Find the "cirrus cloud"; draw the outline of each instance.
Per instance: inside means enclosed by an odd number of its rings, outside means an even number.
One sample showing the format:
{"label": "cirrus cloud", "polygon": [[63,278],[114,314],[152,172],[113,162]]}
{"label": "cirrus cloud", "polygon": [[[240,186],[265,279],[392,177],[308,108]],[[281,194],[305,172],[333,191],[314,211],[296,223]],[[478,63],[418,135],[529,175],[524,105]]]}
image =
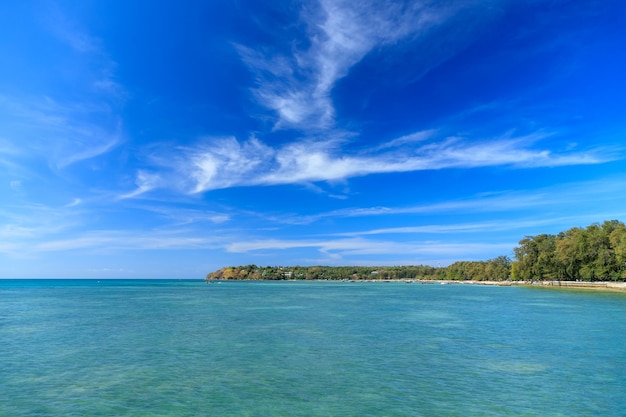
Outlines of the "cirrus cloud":
{"label": "cirrus cloud", "polygon": [[[375,174],[396,173],[453,168],[505,167],[528,168],[599,164],[623,158],[622,149],[606,148],[557,152],[536,147],[536,143],[548,135],[540,132],[534,134],[516,137],[507,134],[500,138],[481,141],[471,141],[466,138],[450,137],[431,142],[411,141],[403,137],[389,141],[385,147],[378,146],[355,153],[344,153],[338,141],[318,142],[301,141],[274,147],[265,144],[255,138],[240,142],[234,137],[204,141],[196,146],[176,149],[177,154],[172,157],[172,150],[168,149],[168,157],[157,155],[151,159],[162,167],[167,165],[169,174],[158,179],[161,184],[141,170],[137,175],[137,190],[124,194],[125,198],[134,197],[156,188],[173,188],[186,193],[198,193],[219,189],[246,186],[264,186],[346,180],[350,178]],[[420,138],[425,135],[418,133],[409,136]]]}

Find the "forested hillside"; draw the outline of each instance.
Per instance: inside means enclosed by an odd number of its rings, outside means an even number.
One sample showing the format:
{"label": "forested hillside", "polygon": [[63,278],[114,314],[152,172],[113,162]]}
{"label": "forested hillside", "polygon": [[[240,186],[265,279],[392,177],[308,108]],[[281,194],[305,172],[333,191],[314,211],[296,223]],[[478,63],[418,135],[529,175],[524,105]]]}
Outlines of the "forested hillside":
{"label": "forested hillside", "polygon": [[446,267],[435,267],[426,265],[406,266],[272,266],[260,267],[256,265],[230,266],[208,274],[206,280],[316,280],[320,279],[333,280],[402,280],[410,279],[433,280],[455,280],[498,281],[507,280],[522,281],[545,280],[626,281],[626,226],[618,220],[610,220],[600,224],[596,223],[584,228],[573,228],[555,235],[543,234],[523,238],[514,250],[515,261],[511,261],[506,255],[485,261],[458,261]]}

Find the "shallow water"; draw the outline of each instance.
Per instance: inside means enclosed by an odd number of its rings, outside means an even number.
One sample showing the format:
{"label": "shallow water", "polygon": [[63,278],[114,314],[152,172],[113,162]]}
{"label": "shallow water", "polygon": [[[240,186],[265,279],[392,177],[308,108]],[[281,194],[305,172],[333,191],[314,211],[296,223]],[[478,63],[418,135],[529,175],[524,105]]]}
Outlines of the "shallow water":
{"label": "shallow water", "polygon": [[491,416],[626,416],[626,295],[610,293],[459,285],[427,285],[395,283],[287,282],[226,282],[210,285],[195,281],[4,281],[0,281],[0,416]]}

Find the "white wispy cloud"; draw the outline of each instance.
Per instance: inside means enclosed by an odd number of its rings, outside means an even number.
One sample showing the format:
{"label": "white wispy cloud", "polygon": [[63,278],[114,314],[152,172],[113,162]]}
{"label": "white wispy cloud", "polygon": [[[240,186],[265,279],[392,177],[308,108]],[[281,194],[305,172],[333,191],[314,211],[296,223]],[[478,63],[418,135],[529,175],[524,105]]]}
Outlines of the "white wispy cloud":
{"label": "white wispy cloud", "polygon": [[[534,218],[522,220],[518,219],[514,222],[501,222],[473,223],[457,225],[437,225],[366,230],[363,234],[406,233],[420,232],[427,233],[443,233],[447,231],[468,232],[484,226],[490,231],[497,230],[511,230],[551,224],[576,225],[583,225],[604,219],[619,218],[626,216],[626,210],[619,209],[611,211],[598,210],[598,204],[605,202],[618,203],[623,200],[626,205],[626,199],[623,195],[623,191],[626,187],[626,179],[622,177],[607,177],[600,180],[566,183],[540,189],[491,192],[451,200],[419,205],[390,207],[382,206],[349,208],[309,215],[285,215],[270,218],[276,223],[299,224],[309,224],[323,219],[413,215],[427,215],[433,213],[447,215],[476,213],[523,212],[539,210],[543,213],[552,213],[549,217],[538,219]],[[563,216],[563,206],[576,208],[576,216]],[[345,236],[353,236],[362,234],[358,231]]]}
{"label": "white wispy cloud", "polygon": [[292,127],[308,129],[327,128],[333,123],[334,110],[330,94],[337,81],[347,75],[352,67],[360,61],[371,51],[406,38],[417,37],[449,19],[467,4],[459,3],[454,5],[431,2],[411,2],[407,4],[391,1],[363,1],[358,3],[342,0],[321,0],[318,8],[308,7],[303,9],[302,18],[307,25],[308,48],[304,50],[293,49],[288,56],[266,49],[253,49],[242,46],[237,47],[243,59],[256,74],[257,86],[254,93],[261,104],[277,112],[278,116],[277,127]]}
{"label": "white wispy cloud", "polygon": [[127,91],[121,84],[116,81],[114,71],[118,64],[112,59],[111,59],[104,46],[102,40],[90,33],[85,26],[78,21],[71,18],[59,7],[54,4],[49,4],[47,16],[42,19],[46,24],[49,30],[57,39],[65,44],[70,46],[77,55],[89,56],[92,59],[97,61],[97,66],[92,67],[90,76],[91,82],[90,87],[97,92],[104,94],[110,99],[117,99],[123,102],[128,96]]}
{"label": "white wispy cloud", "polygon": [[65,206],[67,208],[74,207],[78,206],[83,202],[82,199],[78,198],[74,198],[72,201]]}
{"label": "white wispy cloud", "polygon": [[429,255],[446,256],[451,255],[460,256],[478,255],[488,252],[501,251],[509,254],[516,242],[497,243],[457,242],[423,241],[412,241],[408,242],[388,241],[360,238],[347,238],[345,239],[267,239],[239,241],[231,243],[226,246],[227,251],[237,253],[243,253],[261,251],[280,251],[303,248],[313,248],[323,253],[333,253],[341,257],[369,255],[412,255],[416,256]]}
{"label": "white wispy cloud", "polygon": [[[15,258],[34,258],[45,252],[75,252],[85,250],[103,252],[113,252],[123,250],[208,249],[219,247],[217,241],[222,245],[229,235],[228,230],[215,231],[214,226],[226,223],[231,218],[228,214],[209,210],[189,209],[157,203],[150,205],[138,205],[110,207],[107,201],[95,198],[88,199],[74,198],[69,204],[54,206],[38,204],[13,204],[0,207],[0,242],[5,242],[0,248],[0,252]],[[154,226],[148,228],[131,224],[109,223],[106,219],[117,217],[120,210],[128,216],[137,216],[142,224],[150,223]],[[110,229],[102,228],[102,224],[111,224]]]}
{"label": "white wispy cloud", "polygon": [[117,197],[119,199],[128,199],[137,197],[159,187],[162,183],[161,177],[159,174],[150,172],[143,170],[139,170],[136,175],[135,183],[137,187],[136,189],[128,193],[123,194]]}
{"label": "white wispy cloud", "polygon": [[576,149],[556,150],[540,144],[552,134],[540,131],[524,135],[509,133],[493,138],[445,136],[444,129],[430,129],[411,133],[356,151],[349,151],[349,141],[352,137],[334,126],[331,92],[338,80],[347,75],[351,68],[371,52],[407,40],[418,40],[439,26],[448,24],[469,8],[474,14],[481,2],[424,2],[366,1],[358,4],[342,0],[321,0],[318,7],[303,7],[301,18],[306,24],[307,42],[292,44],[307,46],[303,48],[294,46],[287,52],[261,46],[253,49],[239,44],[238,49],[243,59],[256,75],[255,95],[263,105],[278,112],[277,127],[295,128],[305,132],[310,137],[272,147],[255,137],[243,141],[233,137],[202,140],[199,144],[152,155],[151,161],[160,172],[158,185],[153,181],[146,181],[144,170],[137,172],[137,189],[125,194],[125,198],[136,197],[156,188],[174,189],[179,192],[192,193],[243,186],[294,184],[307,184],[326,181],[334,182],[373,174],[396,173],[453,168],[504,167],[529,168],[595,164],[621,159],[624,152],[620,149]]}
{"label": "white wispy cloud", "polygon": [[[45,252],[73,252],[85,250],[111,252],[122,250],[200,249],[207,249],[217,247],[217,243],[226,235],[215,236],[199,230],[181,227],[181,223],[150,229],[120,227],[101,230],[93,220],[95,208],[91,206],[77,211],[77,206],[81,205],[81,201],[77,199],[68,205],[61,207],[53,207],[38,205],[20,207],[18,211],[13,207],[0,209],[0,241],[7,243],[0,246],[0,252],[15,257],[32,257]],[[217,218],[216,212],[213,217],[206,220],[216,224],[224,220]],[[198,217],[201,213],[195,213]]]}
{"label": "white wispy cloud", "polygon": [[76,212],[71,212],[62,208],[55,208],[39,204],[9,204],[3,205],[0,209],[0,241],[5,242],[0,251],[16,256],[25,256],[32,249],[34,242],[47,239],[67,233],[75,228],[81,222],[77,220]]}
{"label": "white wispy cloud", "polygon": [[71,19],[57,7],[49,7],[46,22],[50,31],[60,40],[73,48],[76,52],[83,53],[99,53],[102,47],[99,39],[91,35],[76,22]]}
{"label": "white wispy cloud", "polygon": [[54,49],[60,43],[70,48],[58,48],[50,65],[51,79],[56,72],[71,68],[75,76],[71,83],[72,96],[64,94],[62,82],[39,88],[39,94],[20,93],[20,88],[27,88],[18,84],[11,95],[0,95],[0,137],[17,149],[16,160],[18,165],[32,167],[44,160],[48,166],[56,170],[63,169],[80,162],[93,159],[108,153],[123,142],[123,122],[117,108],[128,98],[123,86],[115,80],[116,62],[109,57],[101,41],[89,33],[79,22],[72,19],[57,5],[52,3],[41,9],[42,14],[38,20],[50,36],[46,41]]}
{"label": "white wispy cloud", "polygon": [[433,137],[437,132],[435,129],[428,130],[416,132],[406,135],[400,137],[387,142],[384,142],[377,147],[376,150],[382,150],[391,148],[395,148],[414,144],[425,141]]}
{"label": "white wispy cloud", "polygon": [[470,138],[447,137],[437,141],[410,140],[426,135],[418,133],[389,141],[384,147],[377,145],[356,153],[346,153],[337,141],[319,142],[308,141],[296,142],[276,147],[269,146],[254,138],[240,142],[234,137],[204,140],[196,146],[163,150],[163,155],[157,154],[151,161],[162,169],[158,180],[141,170],[137,175],[137,190],[126,194],[125,198],[134,197],[158,187],[173,188],[189,193],[198,193],[211,190],[242,186],[260,185],[303,184],[324,181],[342,181],[353,177],[386,173],[395,173],[452,168],[469,168],[503,166],[522,168],[551,167],[569,165],[598,164],[623,158],[620,149],[597,149],[557,152],[539,148],[537,143],[544,137],[543,133],[518,137],[505,136],[482,141],[474,141]]}
{"label": "white wispy cloud", "polygon": [[142,210],[158,214],[164,218],[171,220],[175,226],[181,226],[207,222],[215,224],[220,224],[228,222],[232,218],[232,214],[221,211],[196,209],[177,207],[173,207],[169,205],[150,205],[138,207]]}
{"label": "white wispy cloud", "polygon": [[155,250],[178,249],[206,249],[213,246],[213,240],[208,238],[185,236],[168,235],[156,233],[141,233],[129,231],[99,231],[72,238],[43,241],[34,245],[30,250],[33,252],[45,252],[87,250],[109,251],[128,250]]}
{"label": "white wispy cloud", "polygon": [[416,226],[412,226],[394,227],[338,233],[333,235],[338,236],[353,237],[362,236],[381,235],[404,234],[419,235],[430,234],[483,234],[490,233],[532,229],[542,227],[560,225],[573,225],[597,222],[600,219],[607,219],[623,213],[595,213],[582,215],[558,217],[523,219],[525,218],[517,218],[514,220],[481,222],[452,224],[431,224]]}
{"label": "white wispy cloud", "polygon": [[529,221],[524,224],[509,221],[454,224],[447,224],[408,226],[374,229],[350,232],[337,233],[336,236],[356,236],[398,234],[454,234],[463,233],[492,232],[510,230],[516,229],[530,225],[547,224],[552,220],[544,220],[537,221]]}
{"label": "white wispy cloud", "polygon": [[110,107],[94,102],[71,103],[59,101],[47,96],[35,97],[14,97],[0,96],[0,121],[4,122],[0,132],[12,145],[18,157],[33,157],[44,158],[54,169],[61,169],[81,161],[91,159],[110,152],[123,141],[121,118],[113,113]]}
{"label": "white wispy cloud", "polygon": [[251,181],[260,174],[267,171],[274,153],[273,149],[254,138],[241,143],[231,137],[217,140],[199,149],[190,150],[188,154],[192,168],[190,175],[195,181],[193,192],[201,192],[214,187],[219,188],[226,188]]}

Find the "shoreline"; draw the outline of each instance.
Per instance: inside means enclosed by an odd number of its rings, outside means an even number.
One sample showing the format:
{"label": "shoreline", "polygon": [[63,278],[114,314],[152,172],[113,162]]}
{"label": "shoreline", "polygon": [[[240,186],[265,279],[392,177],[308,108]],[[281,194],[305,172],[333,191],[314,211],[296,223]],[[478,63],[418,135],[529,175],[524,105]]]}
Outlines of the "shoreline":
{"label": "shoreline", "polygon": [[[570,281],[486,281],[465,280],[461,281],[451,280],[434,281],[426,280],[412,280],[413,282],[426,283],[456,284],[477,285],[506,286],[534,287],[545,288],[553,288],[576,289],[600,291],[622,292],[626,292],[626,282],[599,281],[597,282]],[[410,282],[410,280],[405,280],[405,282]]]}
{"label": "shoreline", "polygon": [[626,283],[622,282],[613,282],[609,281],[591,282],[565,281],[540,281],[526,284],[527,286],[536,287],[558,288],[587,290],[598,291],[626,292]]}
{"label": "shoreline", "polygon": [[[619,292],[626,292],[626,282],[602,281],[591,282],[581,281],[500,281],[458,280],[414,279],[343,279],[339,280],[319,279],[308,280],[290,279],[284,280],[267,280],[267,281],[300,282],[321,282],[366,283],[397,283],[435,285],[471,285],[524,287],[535,288],[570,289],[582,290]],[[254,280],[239,279],[231,281],[264,281],[266,280]],[[207,283],[218,282],[221,280],[205,280]],[[223,280],[226,282],[232,280]]]}

